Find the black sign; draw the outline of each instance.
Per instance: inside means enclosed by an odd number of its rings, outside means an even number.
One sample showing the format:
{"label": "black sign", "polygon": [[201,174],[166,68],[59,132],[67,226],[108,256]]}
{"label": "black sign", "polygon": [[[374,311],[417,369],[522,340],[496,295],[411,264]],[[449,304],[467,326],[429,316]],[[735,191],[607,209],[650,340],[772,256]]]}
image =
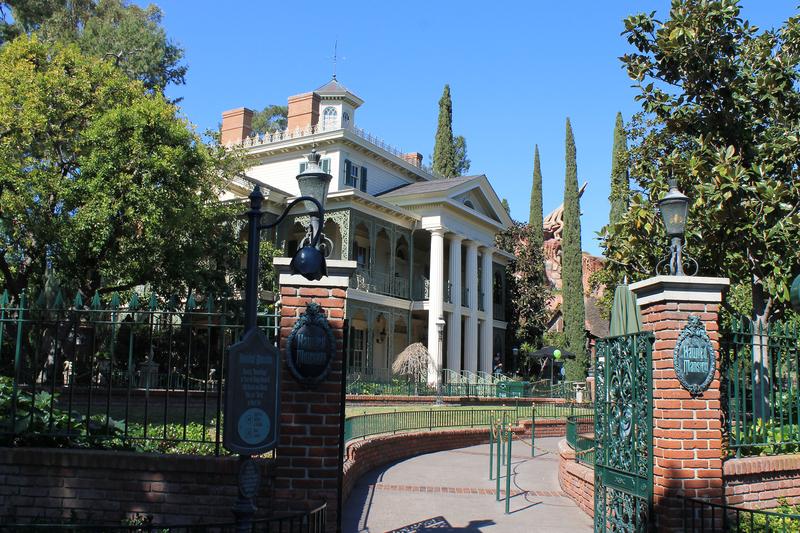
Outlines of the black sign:
{"label": "black sign", "polygon": [[674,352],[674,368],[678,379],[682,386],[688,390],[693,396],[699,395],[707,389],[713,379],[715,371],[715,354],[710,340],[703,324],[697,316],[690,315],[688,322],[678,338]]}
{"label": "black sign", "polygon": [[336,342],[325,316],[319,305],[311,302],[295,324],[287,340],[286,353],[286,362],[293,376],[302,384],[310,388],[324,380],[331,370],[331,366],[335,353]]}
{"label": "black sign", "polygon": [[241,454],[261,454],[275,447],[278,439],[279,405],[279,350],[270,344],[262,332],[255,328],[247,332],[241,341],[229,346],[225,394],[223,446],[229,451]]}

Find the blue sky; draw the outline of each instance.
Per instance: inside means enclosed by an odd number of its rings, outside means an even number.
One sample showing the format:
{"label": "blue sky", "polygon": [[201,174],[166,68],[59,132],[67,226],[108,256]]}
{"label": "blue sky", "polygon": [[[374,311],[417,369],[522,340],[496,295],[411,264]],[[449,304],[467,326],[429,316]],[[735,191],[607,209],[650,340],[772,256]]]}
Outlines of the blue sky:
{"label": "blue sky", "polygon": [[[356,114],[357,125],[403,150],[421,152],[429,164],[437,121],[438,103],[444,84],[451,84],[455,133],[466,137],[472,173],[486,173],[500,197],[509,199],[513,218],[528,220],[534,143],[539,145],[542,163],[545,214],[560,204],[563,196],[565,118],[569,115],[576,138],[579,180],[589,182],[582,201],[582,242],[584,250],[599,254],[596,232],[607,222],[612,136],[615,114],[621,110],[626,120],[637,110],[633,89],[617,57],[631,50],[621,35],[623,17],[636,12],[656,10],[665,19],[669,1],[615,1],[507,2],[438,1],[368,2],[338,1],[226,2],[155,0],[165,13],[163,23],[172,39],[186,49],[187,85],[171,88],[170,97],[183,97],[182,108],[187,117],[202,130],[216,127],[223,110],[243,106],[258,109],[270,104],[285,104],[287,96],[315,89],[331,79],[334,40],[339,42],[338,80],[366,101]],[[743,1],[743,16],[761,27],[775,27],[796,11],[797,0]]]}

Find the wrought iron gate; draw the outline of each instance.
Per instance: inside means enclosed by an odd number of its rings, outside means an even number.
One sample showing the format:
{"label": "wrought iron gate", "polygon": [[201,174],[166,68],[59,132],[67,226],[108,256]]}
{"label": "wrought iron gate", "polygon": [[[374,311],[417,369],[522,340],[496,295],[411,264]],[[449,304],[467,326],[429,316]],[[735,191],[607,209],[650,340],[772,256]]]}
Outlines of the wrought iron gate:
{"label": "wrought iron gate", "polygon": [[614,532],[648,532],[651,509],[653,481],[652,436],[652,357],[653,333],[642,333],[606,338],[598,342],[596,354],[595,453],[595,494],[594,527],[595,533]]}

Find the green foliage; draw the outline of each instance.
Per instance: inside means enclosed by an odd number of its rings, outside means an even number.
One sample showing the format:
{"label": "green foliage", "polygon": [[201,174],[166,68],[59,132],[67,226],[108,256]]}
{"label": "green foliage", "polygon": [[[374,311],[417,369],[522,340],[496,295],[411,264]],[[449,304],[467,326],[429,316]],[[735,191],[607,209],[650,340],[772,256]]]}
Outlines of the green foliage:
{"label": "green foliage", "polygon": [[260,134],[271,133],[287,129],[288,119],[288,106],[276,105],[269,105],[260,111],[256,111],[253,115],[252,122],[252,127],[253,131]]}
{"label": "green foliage", "polygon": [[510,215],[510,206],[508,200],[505,198],[503,198],[501,203],[506,213]]}
{"label": "green foliage", "polygon": [[469,171],[470,161],[467,157],[466,139],[462,136],[454,137],[452,129],[452,103],[449,85],[445,85],[442,96],[439,102],[439,108],[438,123],[432,160],[433,171],[446,178],[461,176],[465,172]]}
{"label": "green foliage", "polygon": [[789,505],[787,498],[778,498],[778,508],[768,510],[772,513],[765,513],[741,511],[736,515],[738,522],[736,529],[737,532],[746,533],[762,533],[766,532],[779,531],[783,533],[800,533],[800,505]]}
{"label": "green foliage", "polygon": [[148,93],[140,83],[129,79],[110,63],[82,55],[75,47],[48,43],[22,36],[0,47],[0,122],[4,129],[0,144],[0,271],[12,298],[29,286],[41,286],[48,266],[57,272],[65,288],[79,289],[85,294],[129,289],[148,282],[158,292],[186,294],[190,289],[221,293],[227,288],[229,273],[239,268],[243,244],[238,238],[237,205],[221,205],[216,201],[227,178],[241,169],[240,157],[216,145],[205,145],[160,93]]}
{"label": "green foliage", "polygon": [[[543,210],[542,187],[542,178],[538,145],[535,146],[534,162],[533,181],[531,191],[529,221],[529,225],[533,228],[543,228]],[[543,245],[543,229],[534,232],[532,244],[541,248]]]}
{"label": "green foliage", "polygon": [[800,17],[790,17],[779,29],[761,31],[740,17],[740,6],[736,0],[675,0],[665,21],[656,20],[654,13],[633,15],[625,20],[625,34],[634,51],[621,58],[638,90],[643,111],[633,118],[629,131],[632,175],[640,191],[633,194],[625,217],[603,230],[605,254],[611,279],[620,280],[626,271],[635,279],[649,276],[667,249],[666,237],[654,209],[656,201],[666,193],[666,179],[672,174],[691,201],[687,234],[687,251],[699,260],[701,275],[729,277],[734,284],[750,284],[752,298],[748,311],[755,320],[763,322],[787,309],[789,283],[800,271],[800,249],[795,245],[800,223],[800,136]]}
{"label": "green foliage", "polygon": [[611,206],[609,220],[611,224],[615,224],[622,218],[628,207],[628,199],[630,195],[628,168],[628,162],[627,141],[622,114],[618,113],[616,119],[613,144],[611,178],[611,192],[609,198],[609,202]]}
{"label": "green foliage", "polygon": [[538,345],[546,328],[547,314],[547,303],[550,297],[550,288],[541,274],[544,270],[544,258],[541,246],[536,246],[534,233],[538,230],[541,234],[541,227],[535,228],[526,224],[516,224],[496,237],[498,247],[514,254],[516,259],[506,270],[509,307],[507,314],[510,319],[510,330],[514,336],[514,344],[523,343]]}
{"label": "green foliage", "polygon": [[564,193],[564,220],[562,236],[562,291],[563,297],[562,312],[564,320],[565,346],[568,350],[576,354],[576,358],[566,363],[567,380],[579,381],[585,378],[588,368],[588,360],[585,348],[586,337],[585,330],[585,315],[582,264],[581,229],[575,142],[569,118],[566,122],[566,167]]}
{"label": "green foliage", "polygon": [[148,89],[161,92],[168,84],[183,84],[187,67],[182,64],[183,50],[169,40],[161,26],[162,11],[153,4],[143,8],[122,0],[80,0],[67,2],[63,0],[8,0],[0,3],[0,15],[9,10],[14,22],[9,22],[4,16],[0,21],[0,42],[28,33],[36,32],[47,42],[75,43],[82,52],[106,60],[110,60],[131,78],[141,81]]}

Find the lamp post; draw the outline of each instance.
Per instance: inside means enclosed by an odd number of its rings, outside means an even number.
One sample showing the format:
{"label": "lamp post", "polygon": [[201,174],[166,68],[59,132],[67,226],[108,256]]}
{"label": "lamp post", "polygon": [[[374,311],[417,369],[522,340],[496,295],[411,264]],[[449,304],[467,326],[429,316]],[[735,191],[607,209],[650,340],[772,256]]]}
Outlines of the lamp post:
{"label": "lamp post", "polygon": [[[267,359],[271,351],[274,362],[279,355],[276,348],[268,344],[265,337],[257,330],[258,284],[260,267],[259,255],[261,230],[275,227],[283,221],[293,207],[302,201],[307,208],[315,209],[310,216],[310,241],[294,254],[290,264],[291,272],[302,276],[309,280],[318,280],[327,274],[325,258],[318,246],[324,221],[324,203],[332,176],[323,172],[319,166],[320,155],[312,148],[306,171],[297,176],[301,196],[289,203],[279,217],[273,223],[261,224],[263,195],[257,184],[249,196],[250,206],[247,216],[249,224],[248,233],[247,266],[245,290],[245,321],[242,339],[228,350],[227,376],[230,380],[225,390],[225,428],[223,440],[226,449],[239,455],[239,496],[233,508],[238,532],[250,532],[256,508],[255,503],[260,482],[260,471],[250,457],[265,452],[277,443],[278,434],[277,429],[278,414],[277,405],[270,414],[260,410],[258,419],[253,417],[254,409],[247,409],[242,384],[229,376],[238,376],[243,363],[239,353],[247,351],[246,361]],[[248,414],[264,428],[276,423],[270,438],[265,431],[260,441],[251,435],[253,441],[242,442],[240,426]],[[269,390],[265,392],[264,397],[278,397],[280,373],[276,362],[273,368],[274,375],[267,381]],[[266,356],[253,358],[253,352]]]}
{"label": "lamp post", "polygon": [[668,260],[669,274],[675,276],[681,276],[685,275],[683,267],[683,240],[685,232],[688,210],[689,198],[678,189],[676,178],[669,178],[669,191],[657,204],[668,236],[671,240],[670,253]]}
{"label": "lamp post", "polygon": [[[446,322],[442,315],[437,319],[436,324],[438,335],[438,352],[440,359],[442,356],[444,332]],[[441,392],[442,388],[442,382],[443,372],[441,368],[436,368],[439,375],[437,379],[437,399],[436,401],[437,405],[442,404]]]}

